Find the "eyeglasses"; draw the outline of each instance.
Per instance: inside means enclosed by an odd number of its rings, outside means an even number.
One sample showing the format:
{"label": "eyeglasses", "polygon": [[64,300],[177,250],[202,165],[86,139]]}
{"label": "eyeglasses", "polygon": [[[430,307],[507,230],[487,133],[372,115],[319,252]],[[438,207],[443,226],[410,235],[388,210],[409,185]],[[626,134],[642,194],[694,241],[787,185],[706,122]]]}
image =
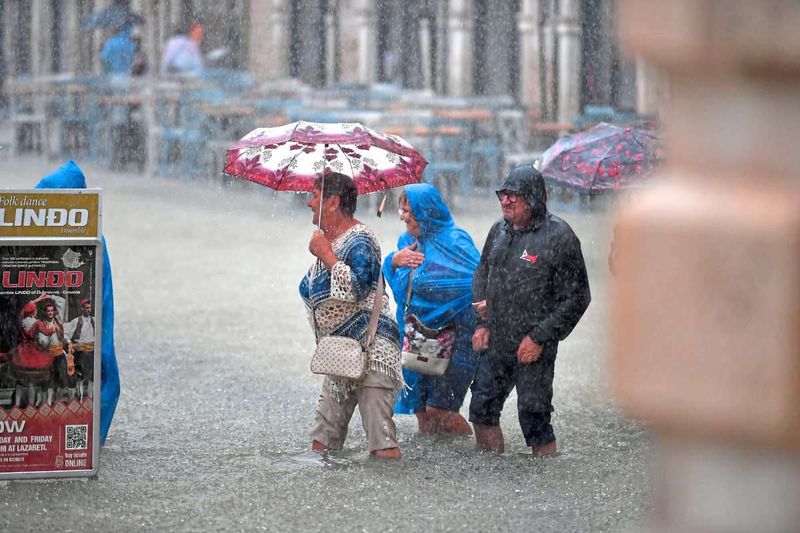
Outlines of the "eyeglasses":
{"label": "eyeglasses", "polygon": [[521,196],[517,193],[505,191],[497,191],[496,193],[498,200],[502,201],[506,197],[510,203],[514,203],[518,201]]}

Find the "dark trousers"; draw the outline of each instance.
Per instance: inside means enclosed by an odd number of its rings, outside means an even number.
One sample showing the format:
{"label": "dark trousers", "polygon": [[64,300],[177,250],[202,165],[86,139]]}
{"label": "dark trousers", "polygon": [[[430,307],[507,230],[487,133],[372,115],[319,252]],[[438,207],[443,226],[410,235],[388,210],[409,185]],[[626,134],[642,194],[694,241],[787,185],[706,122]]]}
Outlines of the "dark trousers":
{"label": "dark trousers", "polygon": [[538,361],[522,366],[517,360],[516,350],[510,351],[501,351],[491,346],[480,358],[477,375],[472,387],[472,395],[469,412],[469,420],[474,423],[490,426],[498,426],[503,406],[511,391],[516,387],[518,399],[517,403],[519,423],[528,446],[537,446],[551,442],[556,439],[551,424],[554,366],[557,349],[557,343],[547,343]]}
{"label": "dark trousers", "polygon": [[65,355],[56,356],[53,363],[54,367],[55,383],[56,387],[67,388],[75,387],[77,382],[78,374],[76,371],[72,376],[68,375],[66,357]]}
{"label": "dark trousers", "polygon": [[88,380],[93,381],[94,377],[93,367],[94,369],[94,352],[84,351],[74,351],[75,361],[75,365],[84,380]]}

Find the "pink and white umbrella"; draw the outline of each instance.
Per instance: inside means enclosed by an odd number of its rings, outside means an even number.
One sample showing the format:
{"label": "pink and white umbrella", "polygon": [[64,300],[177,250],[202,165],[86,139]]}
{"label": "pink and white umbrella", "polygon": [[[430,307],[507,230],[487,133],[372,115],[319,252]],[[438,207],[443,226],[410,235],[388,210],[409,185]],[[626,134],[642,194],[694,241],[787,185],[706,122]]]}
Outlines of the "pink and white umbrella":
{"label": "pink and white umbrella", "polygon": [[427,160],[401,137],[377,132],[357,123],[318,123],[301,121],[278,127],[255,129],[231,146],[227,153],[224,173],[264,185],[276,190],[310,192],[324,172],[337,172],[353,177],[359,195],[420,182]]}

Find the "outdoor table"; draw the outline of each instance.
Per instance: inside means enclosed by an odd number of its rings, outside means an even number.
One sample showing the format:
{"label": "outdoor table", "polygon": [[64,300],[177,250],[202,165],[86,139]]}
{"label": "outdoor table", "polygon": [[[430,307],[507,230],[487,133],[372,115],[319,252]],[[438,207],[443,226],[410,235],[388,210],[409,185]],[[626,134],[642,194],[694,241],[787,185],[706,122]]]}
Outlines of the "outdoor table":
{"label": "outdoor table", "polygon": [[494,119],[494,114],[488,109],[473,108],[455,109],[449,108],[451,109],[438,109],[434,110],[433,115],[435,118],[444,119],[449,119],[463,121],[489,121]]}
{"label": "outdoor table", "polygon": [[218,103],[201,105],[201,110],[205,116],[208,122],[208,127],[211,132],[211,138],[217,140],[228,139],[232,141],[240,138],[250,131],[253,127],[253,120],[255,113],[255,106],[243,104],[233,105],[224,102]]}
{"label": "outdoor table", "polygon": [[257,114],[254,119],[255,128],[278,127],[288,123],[288,117],[283,113],[270,113],[266,114]]}
{"label": "outdoor table", "polygon": [[437,127],[419,126],[412,127],[393,127],[385,129],[383,133],[398,135],[405,138],[408,136],[425,137],[435,135],[459,135],[463,134],[463,129],[455,126],[441,126]]}
{"label": "outdoor table", "polygon": [[12,155],[18,154],[23,147],[33,150],[39,150],[46,155],[50,155],[50,133],[52,118],[49,114],[50,105],[53,95],[50,90],[49,83],[37,78],[28,79],[12,78],[6,83],[6,92],[9,98],[10,121],[12,125]]}
{"label": "outdoor table", "polygon": [[365,126],[375,129],[380,125],[385,113],[380,111],[368,110],[345,110],[343,111],[336,111],[336,115],[340,120],[342,122],[351,122],[360,123]]}

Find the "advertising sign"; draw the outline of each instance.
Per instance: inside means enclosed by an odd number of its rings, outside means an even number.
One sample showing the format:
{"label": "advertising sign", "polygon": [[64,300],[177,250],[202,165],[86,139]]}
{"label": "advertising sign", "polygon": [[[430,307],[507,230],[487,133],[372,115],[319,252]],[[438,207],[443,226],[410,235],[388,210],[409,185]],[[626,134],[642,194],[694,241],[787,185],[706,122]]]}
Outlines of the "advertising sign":
{"label": "advertising sign", "polygon": [[100,191],[91,189],[66,190],[0,190],[0,478],[91,476],[96,473],[99,442],[99,418],[102,270]]}

